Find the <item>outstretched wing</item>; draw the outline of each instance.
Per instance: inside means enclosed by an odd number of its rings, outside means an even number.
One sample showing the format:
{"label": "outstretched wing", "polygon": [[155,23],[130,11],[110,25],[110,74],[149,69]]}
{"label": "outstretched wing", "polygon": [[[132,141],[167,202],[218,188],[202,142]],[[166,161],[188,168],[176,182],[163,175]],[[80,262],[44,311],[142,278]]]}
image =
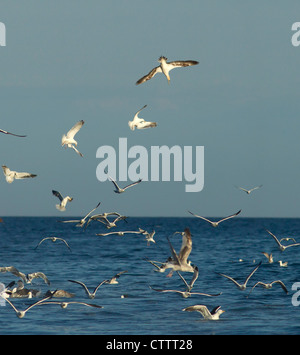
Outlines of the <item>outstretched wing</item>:
{"label": "outstretched wing", "polygon": [[143,83],[151,79],[152,78],[158,73],[162,72],[162,70],[160,66],[156,66],[158,67],[153,68],[148,74],[139,79],[136,83],[136,85],[142,84]]}
{"label": "outstretched wing", "polygon": [[4,130],[0,129],[0,132],[5,134],[12,135],[18,137],[26,137],[26,135],[20,135],[9,132]]}
{"label": "outstretched wing", "polygon": [[57,197],[58,197],[61,202],[62,202],[63,198],[61,194],[60,193],[60,192],[53,190],[52,189],[52,194]]}
{"label": "outstretched wing", "polygon": [[84,121],[82,120],[78,122],[68,131],[67,136],[67,137],[72,138],[76,135],[83,125],[84,123]]}

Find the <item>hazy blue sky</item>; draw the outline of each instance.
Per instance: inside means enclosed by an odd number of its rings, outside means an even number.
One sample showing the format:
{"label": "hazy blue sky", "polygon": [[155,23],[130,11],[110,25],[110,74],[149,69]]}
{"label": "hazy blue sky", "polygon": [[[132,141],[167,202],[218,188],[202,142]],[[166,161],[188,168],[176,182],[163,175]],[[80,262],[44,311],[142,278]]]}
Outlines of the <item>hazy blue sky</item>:
{"label": "hazy blue sky", "polygon": [[[6,47],[0,47],[0,79],[1,129],[28,135],[23,139],[4,135],[0,136],[0,162],[17,171],[27,171],[39,175],[34,179],[18,181],[8,184],[3,174],[0,183],[1,194],[0,215],[83,215],[101,201],[99,212],[115,210],[130,216],[189,216],[187,210],[206,216],[224,216],[242,209],[242,216],[277,217],[298,217],[300,213],[300,98],[300,48],[292,45],[292,24],[300,20],[300,1],[202,1],[152,0],[106,1],[92,0],[1,1],[0,20],[6,27]],[[186,182],[144,182],[121,195],[114,194],[112,182],[98,182],[95,171],[100,161],[96,156],[97,148],[103,145],[114,146],[117,152],[119,137],[128,137],[128,146],[141,145],[149,149],[154,145],[205,146],[205,177],[204,188],[201,192],[187,193],[184,188]],[[198,60],[200,65],[171,71],[171,84],[161,74],[137,87],[135,81],[152,69],[162,54],[170,60]],[[77,136],[79,150],[85,155],[81,159],[73,150],[61,148],[61,137],[81,118],[86,122]],[[145,104],[149,106],[140,114],[144,119],[158,122],[157,128],[141,131],[130,131],[128,124],[135,112]],[[55,209],[56,199],[51,192],[53,188],[74,198],[63,214]],[[261,184],[263,188],[248,196],[234,186],[252,187]]]}

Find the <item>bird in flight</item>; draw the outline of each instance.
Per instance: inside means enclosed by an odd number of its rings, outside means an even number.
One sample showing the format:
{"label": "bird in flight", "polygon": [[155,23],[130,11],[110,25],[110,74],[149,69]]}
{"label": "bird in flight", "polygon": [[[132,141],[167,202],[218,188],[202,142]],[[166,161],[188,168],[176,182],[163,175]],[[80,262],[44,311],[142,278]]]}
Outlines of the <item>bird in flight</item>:
{"label": "bird in flight", "polygon": [[81,128],[85,122],[82,120],[78,122],[67,132],[66,136],[65,133],[62,138],[62,143],[61,141],[62,146],[65,146],[74,149],[74,151],[82,157],[83,157],[83,154],[77,150],[77,142],[74,138],[74,137],[78,132]]}
{"label": "bird in flight", "polygon": [[37,176],[36,174],[33,174],[25,172],[19,172],[11,170],[6,166],[4,165],[2,165],[2,167],[6,180],[9,183],[11,183],[15,180],[13,179],[18,179],[33,178]]}
{"label": "bird in flight", "polygon": [[152,122],[146,121],[142,118],[138,117],[138,115],[143,109],[147,107],[147,105],[145,105],[138,111],[137,111],[132,121],[129,121],[128,124],[131,130],[135,130],[135,128],[139,129],[143,129],[155,127],[157,126],[157,124],[156,122]]}
{"label": "bird in flight", "polygon": [[238,211],[238,212],[231,215],[220,220],[216,222],[211,221],[208,219],[201,216],[195,214],[189,211],[188,212],[196,217],[204,220],[210,223],[213,227],[217,227],[219,224],[220,223],[224,221],[234,217],[238,215],[239,213],[240,215],[241,210]]}
{"label": "bird in flight", "polygon": [[247,193],[248,194],[249,194],[253,191],[262,187],[264,185],[260,185],[253,188],[249,189],[247,189],[240,187],[237,186],[235,187]]}
{"label": "bird in flight", "polygon": [[63,197],[60,192],[53,190],[52,189],[52,194],[57,197],[60,201],[60,204],[56,204],[56,209],[60,210],[61,211],[65,211],[66,209],[66,205],[69,200],[70,202],[74,199],[73,198],[69,196]]}
{"label": "bird in flight", "polygon": [[170,82],[170,78],[169,73],[172,69],[180,67],[185,67],[199,64],[199,61],[189,60],[184,61],[180,60],[169,62],[167,62],[167,58],[163,56],[162,56],[158,58],[158,63],[159,61],[160,65],[154,68],[146,75],[139,79],[136,83],[136,85],[142,84],[143,83],[149,80],[154,77],[157,73],[163,73],[166,77],[168,81],[169,84]]}

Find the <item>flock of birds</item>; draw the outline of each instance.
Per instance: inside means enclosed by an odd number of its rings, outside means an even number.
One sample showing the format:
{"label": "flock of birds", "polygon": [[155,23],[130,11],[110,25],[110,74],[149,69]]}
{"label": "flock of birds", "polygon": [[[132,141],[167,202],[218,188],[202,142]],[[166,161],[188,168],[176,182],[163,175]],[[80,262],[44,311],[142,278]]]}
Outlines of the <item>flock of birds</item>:
{"label": "flock of birds", "polygon": [[[174,232],[182,235],[182,244],[178,254],[167,236],[167,239],[171,255],[166,260],[161,262],[145,258],[145,260],[155,267],[155,271],[162,273],[169,269],[168,278],[176,272],[185,286],[184,290],[150,288],[154,291],[164,293],[175,292],[186,298],[196,294],[209,297],[216,297],[221,294],[210,294],[192,291],[199,274],[199,268],[189,260],[192,249],[192,236],[189,228],[185,228],[183,232]],[[40,272],[24,274],[12,266],[0,267],[0,273],[10,272],[19,279],[15,288],[15,280],[6,286],[0,282],[0,297],[4,298],[15,312],[19,318],[23,318],[28,311],[37,306],[57,304],[64,308],[71,304],[79,304],[90,307],[102,308],[98,305],[82,302],[75,302],[54,301],[53,298],[62,297],[69,298],[75,296],[63,290],[48,291],[43,297],[23,310],[18,310],[10,299],[24,297],[31,298],[40,295],[35,289],[26,289],[24,285],[30,283],[36,278],[42,278],[46,284],[50,284],[46,275]],[[100,201],[96,206],[80,219],[58,221],[62,223],[75,223],[76,227],[87,228],[91,222],[100,222],[108,229],[114,228],[119,221],[126,221],[127,217],[115,212],[92,214],[100,205]],[[169,73],[173,68],[191,66],[199,63],[193,60],[168,62],[166,57],[162,56],[157,60],[161,63],[135,83],[139,85],[154,77],[158,73],[163,73],[170,83]],[[63,147],[72,148],[80,157],[84,156],[77,148],[78,144],[74,137],[84,125],[84,121],[80,120],[62,137],[61,143]],[[219,305],[209,311],[206,305],[198,304],[181,309],[188,312],[197,311],[206,319],[217,320],[224,311]],[[111,279],[103,280],[91,292],[82,281],[74,280],[67,280],[78,285],[83,288],[89,299],[94,299],[97,291],[102,285],[118,283],[117,279],[126,271],[122,271],[115,275]],[[136,231],[121,231],[102,233],[96,235],[101,236],[132,234],[139,234],[144,236],[148,245],[155,242],[154,237],[155,231],[149,232],[140,228]],[[128,122],[130,130],[152,128],[157,126],[157,122],[147,122],[137,115],[148,105],[145,105],[135,114],[133,120]],[[16,179],[35,178],[36,174],[14,171],[3,165],[3,171],[7,182],[11,183]],[[244,291],[250,279],[261,266],[261,262],[250,271],[243,284],[238,282],[232,277],[221,273],[217,274],[232,282],[239,290]],[[59,191],[52,190],[52,194],[60,201],[55,207],[60,211],[65,211],[68,203],[74,199],[68,195],[64,197]],[[213,227],[217,227],[221,223],[240,215],[240,210],[218,221],[213,221],[189,211],[191,215],[208,223]],[[249,294],[259,285],[269,290],[274,284],[279,284],[285,293],[288,293],[287,288],[281,280],[274,280],[269,283],[265,283],[261,281],[256,282]],[[114,192],[118,194],[124,193],[127,189],[139,184],[143,180],[139,180],[121,188],[112,177],[108,176],[115,188]],[[272,236],[281,252],[291,247],[300,246],[300,243],[282,244],[283,240],[279,241],[273,233],[266,231]],[[41,244],[47,241],[62,242],[71,251],[69,244],[63,238],[55,237],[45,237],[36,245],[35,249],[39,248]],[[262,185],[250,189],[236,187],[248,194],[262,187]],[[194,274],[188,283],[181,273],[186,272]],[[27,137],[6,131],[0,129],[0,133],[21,137]],[[270,263],[274,262],[271,254],[264,253]]]}

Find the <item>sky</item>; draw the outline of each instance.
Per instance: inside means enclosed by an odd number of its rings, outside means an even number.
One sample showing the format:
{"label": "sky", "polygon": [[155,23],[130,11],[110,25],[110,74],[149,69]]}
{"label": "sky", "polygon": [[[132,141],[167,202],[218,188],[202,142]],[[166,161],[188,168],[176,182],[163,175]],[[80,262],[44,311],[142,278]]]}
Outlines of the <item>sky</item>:
{"label": "sky", "polygon": [[[300,1],[225,1],[219,0],[159,1],[155,0],[105,1],[93,0],[9,1],[1,1],[0,20],[6,27],[6,46],[0,47],[0,99],[1,111],[0,128],[17,134],[27,134],[26,139],[1,134],[0,139],[0,162],[13,170],[37,174],[36,178],[7,183],[3,174],[0,178],[1,203],[0,216],[83,216],[100,202],[99,212],[117,211],[128,216],[189,216],[188,210],[203,216],[227,216],[242,209],[241,217],[300,217],[300,171],[300,125],[299,74],[300,48],[292,45],[292,24],[300,21]],[[185,181],[145,181],[121,194],[115,194],[111,181],[101,182],[97,179],[96,170],[102,160],[95,155],[99,147],[111,145],[119,156],[119,138],[127,138],[128,151],[133,146],[143,146],[150,154],[152,146],[185,147],[204,147],[204,185],[201,191],[185,192]],[[171,70],[171,83],[161,74],[136,87],[135,82],[158,64],[157,59],[162,55],[171,60],[197,60],[199,65]],[[61,138],[74,124],[83,119],[85,124],[75,137],[83,157],[61,146]],[[140,114],[146,121],[157,121],[157,127],[145,130],[130,131],[128,122],[143,105],[148,105]],[[50,193],[53,189],[73,198],[64,213],[55,209],[57,198]],[[235,187],[249,188],[263,184],[262,188],[248,195]],[[136,159],[128,158],[128,166]],[[132,181],[120,182],[121,187]]]}

